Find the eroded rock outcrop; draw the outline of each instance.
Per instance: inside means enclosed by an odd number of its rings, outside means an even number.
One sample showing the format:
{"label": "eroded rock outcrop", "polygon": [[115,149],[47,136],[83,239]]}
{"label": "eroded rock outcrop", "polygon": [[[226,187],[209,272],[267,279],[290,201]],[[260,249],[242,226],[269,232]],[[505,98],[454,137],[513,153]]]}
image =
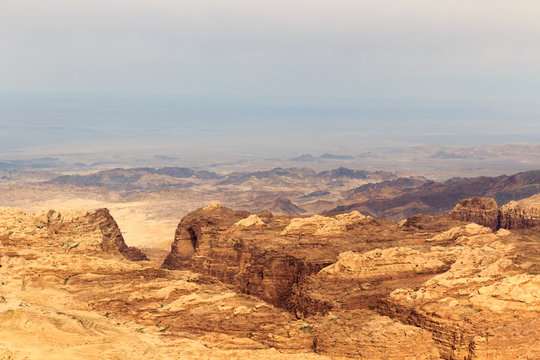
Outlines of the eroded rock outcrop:
{"label": "eroded rock outcrop", "polygon": [[350,212],[352,213],[339,214],[333,217],[315,215],[304,218],[293,218],[281,233],[281,235],[291,236],[312,235],[320,236],[340,234],[346,231],[356,224],[367,217],[356,211]]}
{"label": "eroded rock outcrop", "polygon": [[14,209],[0,209],[0,226],[3,236],[0,250],[0,357],[16,359],[116,359],[120,360],[165,359],[225,359],[229,358],[258,359],[328,359],[313,352],[314,334],[301,330],[307,325],[285,310],[277,308],[259,299],[235,292],[212,278],[191,272],[167,271],[148,261],[134,262],[127,260],[115,244],[120,238],[106,212],[47,212],[37,216]]}
{"label": "eroded rock outcrop", "polygon": [[[382,353],[386,358],[455,359],[519,358],[520,353],[534,359],[540,352],[534,343],[539,333],[538,311],[538,239],[531,233],[525,241],[519,234],[506,230],[493,231],[488,227],[455,219],[448,215],[439,217],[420,217],[402,225],[387,220],[363,216],[357,213],[307,217],[277,216],[270,217],[239,212],[217,206],[210,206],[191,213],[180,222],[179,228],[195,230],[198,244],[189,257],[180,258],[170,253],[171,261],[163,265],[191,270],[221,280],[240,292],[258,297],[304,321],[301,331],[313,335],[313,347],[315,351],[335,356],[379,358]],[[174,241],[190,241],[185,232]],[[520,345],[512,345],[510,339],[517,339]]]}
{"label": "eroded rock outcrop", "polygon": [[467,239],[471,237],[480,236],[484,239],[487,238],[482,235],[492,234],[491,229],[475,223],[465,225],[461,226],[452,228],[433,237],[426,240],[439,245],[449,245]]}
{"label": "eroded rock outcrop", "polygon": [[499,227],[507,229],[516,229],[540,226],[540,194],[518,201],[512,201],[501,207],[499,217]]}
{"label": "eroded rock outcrop", "polygon": [[[192,212],[182,219],[178,227],[171,252],[163,264],[164,269],[190,269],[213,276],[220,280],[235,286],[242,292],[255,295],[300,317],[318,313],[325,313],[331,308],[325,299],[318,297],[311,297],[305,290],[304,286],[308,277],[335,261],[338,254],[346,250],[371,249],[380,241],[386,246],[402,232],[397,224],[390,221],[366,217],[357,212],[332,216],[315,216],[304,218],[294,218],[288,215],[272,216],[263,212],[255,215],[240,211],[235,211],[216,204]],[[377,242],[372,242],[373,234],[377,234]]]}
{"label": "eroded rock outcrop", "polygon": [[440,349],[443,358],[448,359],[469,358],[474,359],[497,358],[534,358],[540,355],[536,340],[540,334],[540,322],[537,321],[539,300],[537,295],[539,275],[527,275],[525,269],[515,262],[516,248],[512,245],[506,244],[488,235],[478,235],[487,236],[488,240],[482,244],[475,243],[448,248],[447,252],[454,255],[456,259],[449,270],[434,277],[424,283],[417,289],[396,289],[379,306],[379,312],[398,319],[405,323],[421,327],[431,332]]}
{"label": "eroded rock outcrop", "polygon": [[450,214],[455,219],[468,222],[473,222],[490,228],[496,231],[499,227],[498,221],[499,213],[498,205],[494,199],[482,197],[474,197],[460,201],[454,208]]}
{"label": "eroded rock outcrop", "polygon": [[250,214],[246,211],[235,211],[216,203],[214,203],[195,211],[185,216],[181,221],[176,229],[174,241],[172,245],[170,254],[168,255],[163,264],[163,268],[174,269],[178,269],[189,265],[190,260],[195,253],[200,250],[206,251],[210,249],[210,242],[219,232],[227,229],[241,220],[247,218]]}
{"label": "eroded rock outcrop", "polygon": [[333,276],[341,278],[348,277],[364,282],[403,277],[410,277],[420,274],[438,274],[450,268],[450,264],[455,261],[455,256],[444,251],[435,251],[427,253],[409,248],[399,247],[400,248],[378,249],[363,253],[347,252],[341,253],[338,257],[337,262],[321,270],[320,274],[324,276]]}
{"label": "eroded rock outcrop", "polygon": [[80,252],[89,253],[102,252],[122,255],[128,259],[134,261],[148,260],[142,251],[134,247],[128,247],[125,243],[121,232],[116,222],[107,209],[99,209],[94,211],[76,210],[66,211],[62,213],[52,210],[45,211],[38,215],[29,214],[17,209],[5,208],[0,210],[1,215],[11,220],[4,220],[4,224],[0,224],[0,239],[5,246],[12,246],[35,243],[41,245],[42,242],[50,242],[53,238],[57,241],[61,241],[62,246],[71,252]]}
{"label": "eroded rock outcrop", "polygon": [[472,222],[491,228],[493,230],[502,229],[520,229],[540,226],[540,194],[522,200],[516,201],[512,201],[503,206],[499,209],[493,199],[487,198],[473,198],[462,200],[454,209],[450,214],[451,217],[458,220]]}

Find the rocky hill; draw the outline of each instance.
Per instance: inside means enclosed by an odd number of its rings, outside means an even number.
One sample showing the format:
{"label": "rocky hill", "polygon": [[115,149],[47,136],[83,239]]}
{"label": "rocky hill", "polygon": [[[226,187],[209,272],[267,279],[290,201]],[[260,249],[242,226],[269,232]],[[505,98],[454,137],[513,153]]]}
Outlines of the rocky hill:
{"label": "rocky hill", "polygon": [[495,229],[520,229],[540,226],[540,193],[531,197],[517,201],[512,201],[499,208],[494,200],[489,198],[476,198],[466,199],[457,204],[450,215],[455,219],[474,222]]}
{"label": "rocky hill", "polygon": [[169,167],[158,169],[148,168],[118,169],[108,170],[86,175],[63,175],[39,184],[60,187],[72,186],[77,188],[110,191],[130,201],[139,201],[150,197],[155,199],[167,192],[167,197],[189,198],[198,207],[210,201],[218,201],[233,207],[255,212],[266,209],[279,213],[295,213],[348,212],[356,210],[369,215],[396,220],[400,220],[419,213],[437,215],[449,212],[459,200],[472,197],[489,197],[495,199],[499,206],[513,200],[519,200],[540,192],[540,170],[493,177],[455,178],[442,182],[433,181],[423,177],[398,177],[390,172],[359,170],[343,168],[318,172],[308,168],[275,168],[267,171],[245,172],[235,172],[224,175],[202,170]]}
{"label": "rocky hill", "polygon": [[379,216],[399,220],[417,213],[422,213],[433,215],[446,213],[452,209],[455,204],[463,198],[476,197],[489,197],[495,199],[499,205],[503,205],[512,200],[519,200],[540,192],[540,171],[536,170],[508,176],[504,175],[496,177],[456,178],[441,182],[436,182],[420,178],[401,178],[374,184],[367,184],[345,193],[346,197],[328,212],[357,210],[375,216]]}
{"label": "rocky hill", "polygon": [[[212,204],[184,216],[177,227],[171,251],[162,266],[145,260],[144,253],[126,246],[116,223],[107,210],[66,212],[46,211],[36,215],[10,208],[0,209],[0,353],[3,358],[24,359],[78,358],[83,359],[421,359],[532,359],[540,357],[540,236],[533,230],[493,230],[447,216],[417,215],[403,224],[354,212],[324,216],[273,215],[270,211],[251,213]],[[470,201],[462,204],[490,210],[489,203]],[[536,208],[536,198],[523,202],[520,209]]]}
{"label": "rocky hill", "polygon": [[[309,330],[314,336],[314,351],[335,355],[353,357],[378,358],[377,348],[389,358],[440,358],[448,359],[533,358],[540,356],[537,339],[540,334],[540,324],[537,317],[540,310],[540,276],[540,237],[525,239],[504,229],[495,233],[488,228],[456,220],[448,215],[439,217],[436,231],[398,224],[387,220],[367,217],[358,213],[310,217],[274,216],[270,213],[251,214],[236,211],[217,205],[211,205],[189,214],[179,223],[171,252],[162,267],[170,269],[188,269],[217,278],[244,293],[256,296],[308,322]],[[411,337],[418,347],[409,347]],[[410,327],[400,329],[398,324]]]}
{"label": "rocky hill", "polygon": [[70,185],[80,187],[103,187],[112,190],[121,190],[125,191],[138,190],[147,190],[169,186],[189,186],[190,182],[186,181],[185,179],[215,180],[221,178],[218,174],[207,171],[196,171],[190,168],[168,167],[157,169],[150,168],[114,169],[101,171],[86,175],[64,175],[56,177],[44,182],[44,184],[59,185]]}

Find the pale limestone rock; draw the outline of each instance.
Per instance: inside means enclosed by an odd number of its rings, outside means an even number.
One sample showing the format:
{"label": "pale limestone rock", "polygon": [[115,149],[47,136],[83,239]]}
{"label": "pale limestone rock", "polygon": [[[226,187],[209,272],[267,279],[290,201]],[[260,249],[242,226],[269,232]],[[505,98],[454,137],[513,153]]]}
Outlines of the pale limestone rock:
{"label": "pale limestone rock", "polygon": [[254,214],[249,216],[248,217],[238,221],[233,226],[237,228],[248,228],[256,226],[264,225],[265,224],[263,220],[258,216]]}
{"label": "pale limestone rock", "polygon": [[442,252],[435,252],[425,253],[409,248],[398,247],[383,250],[377,249],[364,253],[357,253],[349,251],[339,254],[337,262],[321,270],[320,274],[344,277],[351,277],[357,279],[364,279],[381,278],[410,275],[413,274],[441,272],[450,263],[455,260],[455,255]]}
{"label": "pale limestone rock", "polygon": [[479,288],[476,292],[470,299],[471,303],[478,308],[486,308],[498,312],[509,310],[528,311],[540,311],[540,276],[536,275],[519,274],[514,276],[507,277],[496,283]]}
{"label": "pale limestone rock", "polygon": [[497,236],[500,237],[504,237],[512,235],[511,231],[506,229],[502,229],[501,227],[496,233]]}
{"label": "pale limestone rock", "polygon": [[218,202],[211,202],[211,203],[203,208],[203,210],[208,211],[212,211],[217,209],[223,206]]}
{"label": "pale limestone rock", "polygon": [[[506,245],[497,240],[488,244],[481,246],[457,246],[448,249],[448,252],[454,254],[456,258],[449,270],[434,277],[427,281],[416,291],[409,289],[396,289],[390,295],[393,299],[411,301],[417,299],[425,299],[423,300],[443,298],[451,294],[463,296],[467,296],[475,289],[516,274],[524,272],[523,270],[514,264],[511,259],[516,247],[512,245]],[[490,233],[484,236],[490,237]]]}
{"label": "pale limestone rock", "polygon": [[235,308],[234,307],[233,313],[234,315],[245,314],[251,314],[252,312],[252,310],[245,306],[240,306]]}
{"label": "pale limestone rock", "polygon": [[299,235],[314,235],[318,236],[335,235],[347,231],[348,226],[356,224],[367,217],[356,211],[350,213],[337,215],[335,218],[318,215],[305,218],[296,218],[292,219],[285,229],[281,233],[281,235],[286,235],[290,236]]}
{"label": "pale limestone rock", "polygon": [[463,237],[469,237],[488,234],[491,234],[492,232],[489,228],[473,223],[466,225],[452,228],[442,233],[437,235],[427,241],[455,241]]}

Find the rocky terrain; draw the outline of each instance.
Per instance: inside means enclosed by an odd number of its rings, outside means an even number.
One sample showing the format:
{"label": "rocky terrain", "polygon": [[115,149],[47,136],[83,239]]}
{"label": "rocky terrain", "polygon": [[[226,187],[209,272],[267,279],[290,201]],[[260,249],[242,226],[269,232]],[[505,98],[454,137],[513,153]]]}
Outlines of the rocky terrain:
{"label": "rocky terrain", "polygon": [[540,225],[540,194],[517,201],[512,201],[499,208],[494,200],[489,198],[481,198],[477,197],[464,200],[457,204],[450,214],[453,219],[474,222],[489,227],[494,230],[501,229],[517,229],[532,228]]}
{"label": "rocky terrain", "polygon": [[515,174],[510,176],[504,175],[495,177],[453,178],[443,182],[430,181],[424,178],[400,178],[393,180],[363,185],[344,193],[344,199],[339,201],[337,206],[328,211],[348,211],[357,210],[367,214],[398,220],[420,213],[432,215],[439,215],[450,211],[458,201],[465,198],[474,197],[488,197],[495,200],[496,204],[503,205],[513,200],[519,200],[531,196],[540,192],[540,171],[536,170]]}
{"label": "rocky terrain", "polygon": [[[368,215],[400,220],[419,213],[438,215],[448,212],[461,199],[481,196],[493,198],[501,206],[510,201],[523,199],[540,192],[540,171],[531,171],[494,177],[454,178],[439,183],[423,177],[399,177],[391,172],[358,170],[340,168],[318,172],[308,168],[275,168],[271,170],[251,172],[236,172],[225,174],[187,168],[168,167],[158,169],[150,168],[116,169],[83,175],[62,175],[40,183],[43,188],[72,187],[114,193],[124,201],[145,201],[150,198],[167,197],[190,197],[199,199],[197,207],[214,200],[232,207],[255,212],[266,209],[278,213],[294,214],[357,210]],[[200,195],[205,191],[206,199]]]}
{"label": "rocky terrain", "polygon": [[[179,224],[171,252],[162,266],[169,269],[188,269],[215,277],[234,286],[240,292],[256,296],[309,322],[315,336],[314,349],[336,355],[376,358],[378,354],[356,353],[349,347],[362,346],[365,350],[365,337],[388,343],[378,350],[396,358],[419,357],[453,359],[533,359],[540,356],[539,291],[540,235],[526,236],[503,229],[495,232],[486,227],[457,220],[451,215],[441,216],[438,220],[424,223],[437,225],[435,233],[427,227],[418,232],[418,221],[403,225],[354,213],[339,215],[302,217],[274,216],[269,213],[250,214],[216,205],[211,205],[189,214]],[[420,347],[408,355],[405,337],[416,336],[405,328],[394,333],[394,329],[377,330],[357,320],[382,321],[380,316],[416,328],[423,344],[429,343],[433,352],[420,355]],[[469,201],[456,206],[475,204],[479,213],[485,203]],[[393,350],[393,341],[401,345],[399,356]]]}
{"label": "rocky terrain", "polygon": [[216,172],[208,170],[172,166],[161,168],[140,168],[104,170],[97,172],[57,175],[46,169],[20,170],[13,169],[0,172],[0,206],[16,207],[31,212],[38,212],[45,208],[56,209],[61,212],[83,208],[88,209],[108,208],[121,229],[127,245],[145,248],[150,258],[163,259],[169,250],[172,240],[171,234],[178,223],[178,219],[196,209],[213,202],[218,202],[232,208],[256,213],[263,210],[268,210],[275,214],[313,214],[358,211],[365,215],[400,221],[415,214],[441,215],[451,211],[455,204],[462,199],[477,196],[486,196],[496,199],[499,207],[512,200],[520,200],[540,191],[540,178],[537,170],[507,176],[468,178],[457,178],[443,182],[436,182],[420,176],[404,177],[390,172],[369,170],[356,170],[345,168],[317,171],[307,168],[275,168],[271,170],[253,171]]}
{"label": "rocky terrain", "polygon": [[519,221],[538,213],[537,197],[508,205],[509,224],[521,223],[520,228],[494,230],[469,221],[481,222],[483,212],[491,216],[493,202],[470,199],[456,205],[456,210],[467,209],[469,220],[456,219],[456,212],[438,217],[418,215],[400,223],[355,212],[324,215],[275,215],[268,211],[253,212],[237,211],[214,203],[185,215],[178,225],[171,250],[162,265],[148,261],[144,252],[126,245],[118,225],[107,210],[27,213],[13,208],[0,209],[0,359],[61,359],[65,358],[104,359],[214,359],[281,359],[357,358],[376,359],[534,359],[540,357],[540,237],[534,223]]}

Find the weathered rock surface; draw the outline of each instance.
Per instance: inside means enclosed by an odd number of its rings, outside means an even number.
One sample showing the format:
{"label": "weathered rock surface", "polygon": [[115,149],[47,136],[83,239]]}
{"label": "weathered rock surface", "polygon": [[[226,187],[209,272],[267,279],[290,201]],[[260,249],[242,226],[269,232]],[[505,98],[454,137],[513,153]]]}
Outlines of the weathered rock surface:
{"label": "weathered rock surface", "polygon": [[522,200],[516,201],[512,201],[503,206],[499,209],[494,199],[486,198],[472,198],[463,200],[459,202],[450,214],[452,218],[463,221],[472,222],[488,227],[494,230],[502,228],[507,229],[517,229],[534,227],[540,225],[540,194]]}
{"label": "weathered rock surface", "polygon": [[201,242],[202,237],[211,237],[219,232],[227,229],[231,226],[249,216],[248,211],[235,211],[214,203],[189,214],[184,217],[176,229],[174,241],[172,245],[171,252],[164,262],[163,267],[171,269],[177,269],[182,267],[183,262],[189,261],[194,254],[202,247],[208,249],[210,244],[207,241]]}
{"label": "weathered rock surface", "polygon": [[448,359],[470,358],[477,359],[495,358],[500,359],[526,359],[540,357],[540,347],[538,343],[540,332],[540,323],[538,319],[539,302],[537,282],[540,277],[536,274],[527,275],[525,270],[516,263],[516,251],[515,246],[490,237],[488,244],[450,247],[446,251],[455,255],[456,259],[449,270],[434,277],[424,283],[417,289],[396,289],[379,306],[379,312],[398,319],[407,324],[419,326],[432,332],[434,340],[438,343],[443,358]]}
{"label": "weathered rock surface", "polygon": [[482,235],[492,234],[491,229],[475,223],[465,225],[461,226],[452,228],[433,237],[426,240],[439,245],[449,245],[476,236],[482,236],[482,238],[488,238]]}
{"label": "weathered rock surface", "polygon": [[512,201],[501,207],[499,217],[499,227],[507,229],[516,229],[540,226],[540,194],[518,201]]}
{"label": "weathered rock surface", "polygon": [[474,197],[473,198],[465,199],[459,202],[454,208],[450,214],[452,218],[468,222],[473,222],[490,228],[496,231],[499,227],[498,221],[499,211],[496,201],[490,198]]}
{"label": "weathered rock surface", "polygon": [[[8,231],[7,227],[12,226],[11,221],[0,225],[0,239],[3,245],[20,245],[25,242],[31,243],[35,241],[39,243],[46,241],[52,238],[65,240],[62,244],[68,251],[79,252],[101,252],[120,254],[130,260],[137,261],[148,260],[143,252],[133,247],[128,247],[125,243],[121,232],[116,222],[106,208],[88,212],[81,210],[69,211],[62,214],[53,210],[46,211],[35,217],[28,215],[19,209],[4,208],[0,210],[0,215],[10,218],[13,223],[23,224],[31,220],[37,224],[33,227],[15,228]],[[76,242],[69,237],[75,234],[80,241]]]}
{"label": "weathered rock surface", "polygon": [[404,238],[407,234],[394,222],[366,217],[357,212],[332,216],[315,216],[304,218],[296,218],[284,215],[265,218],[263,226],[254,216],[247,213],[235,211],[218,205],[213,205],[192,212],[182,219],[178,227],[171,252],[163,264],[164,269],[189,269],[213,276],[224,282],[234,285],[241,292],[254,295],[279,307],[286,309],[299,317],[320,313],[324,314],[330,309],[326,299],[309,296],[304,290],[305,279],[335,261],[339,253],[349,250],[370,250],[378,247],[388,247],[401,234]]}
{"label": "weathered rock surface", "polygon": [[[164,265],[177,270],[164,269],[149,261],[128,262],[118,226],[106,211],[46,212],[40,215],[27,214],[15,209],[1,209],[0,214],[0,352],[3,357],[40,359],[71,358],[94,359],[325,359],[327,355],[334,359],[535,359],[540,357],[540,237],[534,229],[492,231],[488,228],[451,219],[427,219],[407,226],[354,213],[300,218],[263,212],[251,214],[213,204],[187,215],[179,224],[172,249]],[[417,225],[421,223],[430,225],[421,231]]]}
{"label": "weathered rock surface", "polygon": [[293,218],[281,233],[281,235],[293,236],[310,235],[324,236],[327,235],[335,235],[346,231],[367,217],[356,211],[350,212],[352,213],[340,214],[332,217],[317,215],[304,218]]}
{"label": "weathered rock surface", "polygon": [[[0,249],[0,357],[8,359],[185,359],[327,359],[313,352],[314,334],[302,330],[308,323],[297,319],[289,313],[250,296],[238,294],[213,279],[190,272],[162,270],[149,261],[129,262],[115,245],[118,238],[113,230],[111,219],[102,211],[88,214],[83,211],[62,214],[48,212],[37,216],[14,209],[0,209],[0,227],[4,235]],[[112,226],[106,231],[99,227]]]}
{"label": "weathered rock surface", "polygon": [[[420,217],[401,226],[390,221],[362,216],[358,213],[296,218],[289,216],[277,216],[260,220],[253,215],[236,215],[232,210],[214,209],[217,213],[228,214],[232,219],[205,228],[198,238],[200,245],[190,258],[182,261],[184,266],[202,274],[210,275],[232,285],[241,292],[254,295],[290,312],[307,323],[302,330],[314,334],[314,351],[335,355],[372,358],[464,359],[511,358],[534,358],[540,356],[538,344],[538,276],[540,257],[540,237],[529,234],[524,238],[507,230],[494,232],[489,228],[450,217]],[[181,221],[184,227],[199,223],[198,217],[212,217],[202,208]],[[510,345],[513,337],[520,345]]]}
{"label": "weathered rock surface", "polygon": [[384,249],[378,249],[362,253],[357,253],[349,251],[341,253],[338,257],[337,262],[321,270],[320,274],[324,276],[335,276],[340,278],[349,277],[364,282],[402,277],[410,277],[420,274],[437,274],[449,269],[450,265],[456,259],[453,255],[443,251],[435,251],[427,253],[404,247]]}

